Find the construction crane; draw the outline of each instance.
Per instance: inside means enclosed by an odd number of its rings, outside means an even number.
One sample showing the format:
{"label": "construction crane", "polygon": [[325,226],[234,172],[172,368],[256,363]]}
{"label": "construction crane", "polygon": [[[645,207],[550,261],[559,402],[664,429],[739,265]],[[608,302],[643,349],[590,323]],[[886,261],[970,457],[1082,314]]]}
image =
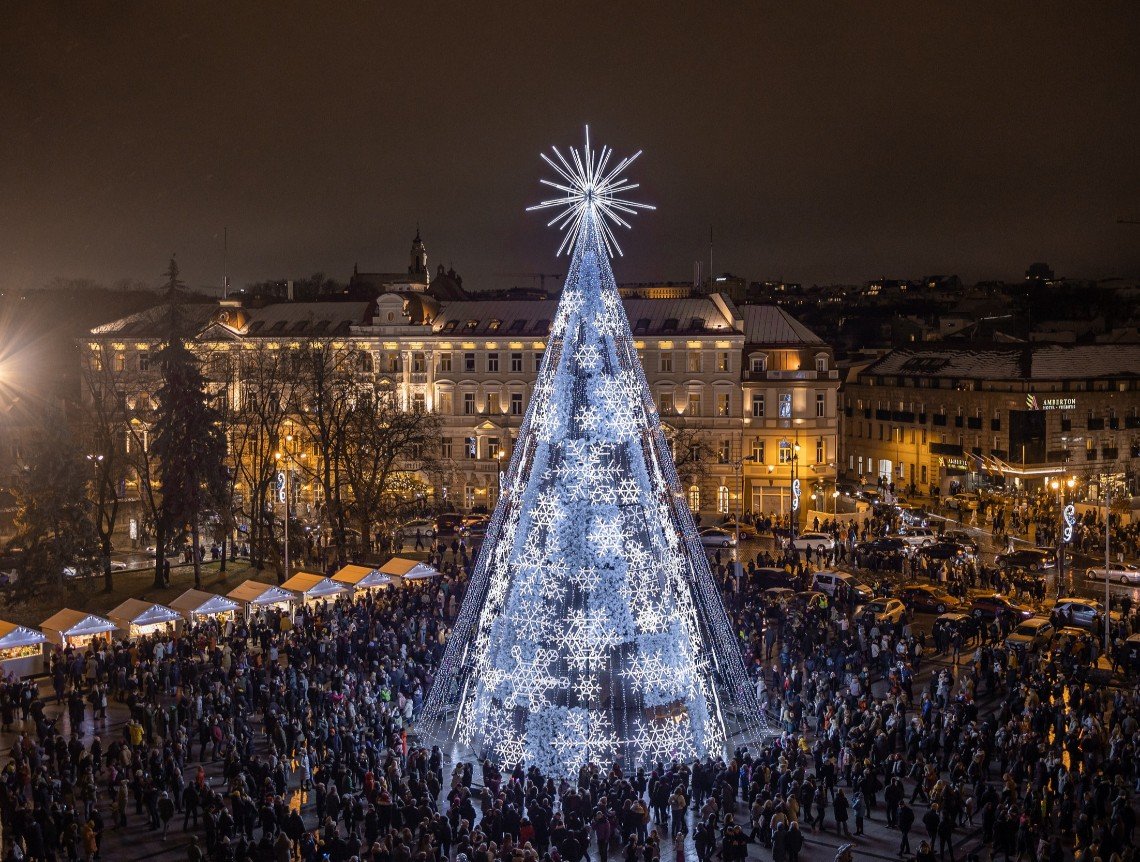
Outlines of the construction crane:
{"label": "construction crane", "polygon": [[541,290],[545,291],[545,280],[548,278],[555,280],[561,279],[563,274],[527,272],[520,273],[493,273],[497,277],[524,278],[537,279]]}

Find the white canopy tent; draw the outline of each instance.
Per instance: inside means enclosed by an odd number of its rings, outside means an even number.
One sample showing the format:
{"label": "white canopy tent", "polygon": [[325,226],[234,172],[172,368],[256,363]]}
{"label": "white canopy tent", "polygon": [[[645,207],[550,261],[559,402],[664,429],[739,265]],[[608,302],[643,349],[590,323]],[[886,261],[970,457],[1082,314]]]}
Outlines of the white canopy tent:
{"label": "white canopy tent", "polygon": [[380,572],[400,581],[418,581],[440,576],[440,572],[423,562],[394,556],[379,568]]}
{"label": "white canopy tent", "polygon": [[339,595],[351,592],[352,587],[327,577],[311,573],[299,572],[291,577],[281,587],[298,593],[304,602],[314,602],[324,600],[335,600]]}
{"label": "white canopy tent", "polygon": [[187,621],[192,622],[202,618],[219,617],[231,617],[239,611],[242,606],[235,599],[201,590],[189,589],[170,603],[171,608],[178,611]]}
{"label": "white canopy tent", "polygon": [[375,568],[357,565],[346,565],[332,576],[333,580],[358,590],[383,588],[389,586],[393,583],[392,577]]}
{"label": "white canopy tent", "polygon": [[233,599],[252,610],[258,610],[275,607],[288,610],[298,599],[297,595],[278,586],[251,580],[247,580],[229,593],[228,598]]}
{"label": "white canopy tent", "polygon": [[94,638],[100,635],[109,635],[116,629],[116,625],[107,618],[72,609],[62,609],[41,624],[41,628],[48,639],[63,646],[85,646]]}
{"label": "white canopy tent", "polygon": [[6,621],[0,621],[0,670],[3,674],[18,677],[39,674],[43,669],[43,645],[47,639],[45,635],[37,630]]}
{"label": "white canopy tent", "polygon": [[180,621],[182,617],[178,611],[164,605],[148,602],[139,599],[129,598],[108,613],[108,619],[115,623],[117,628],[132,638],[155,633]]}

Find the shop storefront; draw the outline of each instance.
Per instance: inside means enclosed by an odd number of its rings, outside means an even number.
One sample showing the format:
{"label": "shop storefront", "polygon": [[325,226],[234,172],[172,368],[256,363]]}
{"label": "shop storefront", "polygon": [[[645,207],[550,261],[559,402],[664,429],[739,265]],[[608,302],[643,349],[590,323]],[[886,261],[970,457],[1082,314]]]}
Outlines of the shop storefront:
{"label": "shop storefront", "polygon": [[333,580],[355,590],[354,596],[364,591],[373,591],[392,587],[393,579],[378,569],[365,566],[353,565],[346,565],[332,576]]}
{"label": "shop storefront", "polygon": [[165,633],[172,634],[177,623],[183,619],[178,611],[163,605],[132,598],[127,600],[108,613],[108,617],[125,637],[129,639]]}
{"label": "shop storefront", "polygon": [[170,607],[179,612],[187,622],[193,624],[215,619],[221,622],[232,620],[241,609],[240,603],[232,598],[195,589],[190,589],[171,602]]}
{"label": "shop storefront", "polygon": [[394,557],[380,567],[379,572],[390,577],[398,584],[420,581],[441,576],[437,570],[423,562],[404,558]]}
{"label": "shop storefront", "polygon": [[307,605],[312,605],[324,601],[334,602],[339,596],[351,593],[351,587],[345,584],[317,574],[300,572],[290,578],[282,585],[282,589],[288,590],[300,596],[300,601]]}
{"label": "shop storefront", "polygon": [[48,640],[44,634],[34,629],[0,620],[0,673],[5,677],[18,678],[42,674],[44,670],[44,651],[43,644]]}
{"label": "shop storefront", "polygon": [[294,605],[299,599],[297,595],[277,586],[251,580],[247,580],[229,593],[227,597],[236,601],[244,608],[247,614],[269,610],[277,610],[287,613],[291,612]]}
{"label": "shop storefront", "polygon": [[96,640],[108,641],[117,626],[107,618],[72,609],[63,609],[41,624],[41,629],[51,643],[82,650]]}

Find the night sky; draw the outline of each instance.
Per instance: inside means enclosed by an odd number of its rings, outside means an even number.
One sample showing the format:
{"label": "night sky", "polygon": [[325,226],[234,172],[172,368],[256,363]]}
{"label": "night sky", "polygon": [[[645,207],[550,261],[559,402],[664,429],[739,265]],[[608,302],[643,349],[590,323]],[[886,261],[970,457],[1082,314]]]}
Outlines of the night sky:
{"label": "night sky", "polygon": [[356,261],[364,271],[402,269],[418,221],[432,265],[452,263],[472,289],[531,283],[496,273],[566,271],[553,257],[558,238],[523,207],[540,199],[541,148],[580,143],[583,123],[620,154],[645,149],[634,176],[659,212],[640,216],[617,271],[619,280],[688,279],[713,230],[715,271],[820,284],[954,272],[966,279],[1019,278],[1030,261],[1045,260],[1060,274],[1085,277],[1140,276],[1140,227],[1115,224],[1122,217],[1140,220],[1139,3],[1038,3],[753,2],[693,3],[5,3],[0,12],[0,287],[37,287],[56,277],[157,282],[175,250],[187,283],[203,290],[222,284],[222,226],[229,226],[231,282],[324,273],[345,280]]}

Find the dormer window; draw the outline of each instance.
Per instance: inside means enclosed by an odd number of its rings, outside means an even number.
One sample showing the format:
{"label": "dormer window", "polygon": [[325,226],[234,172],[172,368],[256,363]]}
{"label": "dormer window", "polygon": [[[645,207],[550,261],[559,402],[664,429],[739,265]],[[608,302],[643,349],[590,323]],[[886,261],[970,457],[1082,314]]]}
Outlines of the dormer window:
{"label": "dormer window", "polygon": [[750,370],[755,373],[762,373],[766,371],[767,359],[766,355],[758,355],[750,357]]}
{"label": "dormer window", "polygon": [[828,370],[828,357],[824,354],[816,355],[815,364],[816,371],[820,373],[826,373]]}

